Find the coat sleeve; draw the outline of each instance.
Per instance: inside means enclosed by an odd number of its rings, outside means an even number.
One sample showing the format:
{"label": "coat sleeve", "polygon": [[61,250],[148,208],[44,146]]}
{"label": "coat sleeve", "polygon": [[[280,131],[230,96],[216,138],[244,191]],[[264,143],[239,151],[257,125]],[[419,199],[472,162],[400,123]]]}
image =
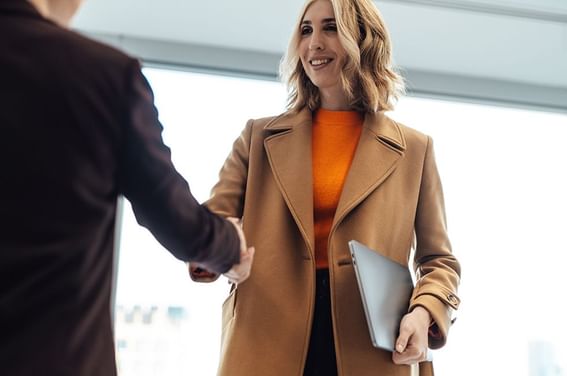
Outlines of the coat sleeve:
{"label": "coat sleeve", "polygon": [[162,140],[162,127],[158,120],[158,115],[153,103],[153,95],[149,85],[142,74],[137,61],[133,61],[126,75],[126,87],[129,93],[125,111],[127,115],[124,121],[124,133],[120,151],[121,159],[118,173],[119,189],[131,203],[138,223],[149,229],[158,241],[176,257],[184,261],[197,261],[211,270],[222,273],[230,269],[232,265],[239,262],[240,252],[240,242],[233,225],[224,219],[212,213],[205,207],[200,205],[191,193],[188,184],[173,166],[169,149]]}
{"label": "coat sleeve", "polygon": [[[240,135],[235,141],[231,151],[219,173],[219,179],[211,191],[211,198],[204,204],[214,212],[224,217],[234,217],[241,218],[243,214],[244,202],[248,172],[249,155],[253,120],[249,120],[245,128]],[[218,279],[218,274],[212,273],[201,267],[195,264],[191,264],[189,268],[190,275],[193,280],[199,282],[210,282]]]}
{"label": "coat sleeve", "polygon": [[432,141],[428,136],[415,222],[416,247],[415,251],[414,266],[416,274],[416,285],[410,303],[410,311],[417,306],[422,306],[430,312],[433,322],[429,332],[429,347],[433,349],[442,347],[446,342],[453,311],[458,308],[460,301],[457,295],[457,290],[460,279],[460,264],[451,252],[451,245],[448,238],[442,186],[435,161]]}

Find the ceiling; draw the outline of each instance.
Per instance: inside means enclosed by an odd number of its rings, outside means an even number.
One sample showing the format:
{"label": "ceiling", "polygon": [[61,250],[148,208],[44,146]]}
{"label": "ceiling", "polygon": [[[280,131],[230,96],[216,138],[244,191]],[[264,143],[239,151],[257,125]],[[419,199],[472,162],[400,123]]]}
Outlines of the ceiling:
{"label": "ceiling", "polygon": [[[441,75],[445,77],[457,77],[519,85],[527,90],[531,87],[549,91],[550,97],[564,96],[567,110],[567,2],[559,0],[474,0],[383,0],[376,2],[389,27],[394,44],[394,55],[396,63],[407,70]],[[131,38],[161,43],[173,43],[177,46],[208,46],[216,49],[239,50],[268,54],[279,57],[283,53],[303,0],[276,1],[272,0],[212,0],[208,1],[184,0],[91,0],[86,2],[73,23],[75,28],[93,35],[113,36],[120,39]],[[229,59],[222,64],[231,65],[236,59]]]}

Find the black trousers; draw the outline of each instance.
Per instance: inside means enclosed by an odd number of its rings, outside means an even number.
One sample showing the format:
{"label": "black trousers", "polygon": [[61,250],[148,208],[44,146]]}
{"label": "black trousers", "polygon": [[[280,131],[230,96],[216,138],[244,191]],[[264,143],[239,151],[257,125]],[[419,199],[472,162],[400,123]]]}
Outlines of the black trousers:
{"label": "black trousers", "polygon": [[310,342],[304,372],[304,376],[337,376],[337,370],[332,323],[330,294],[329,279],[329,273],[328,269],[321,269],[316,271],[316,297],[314,317],[311,332]]}

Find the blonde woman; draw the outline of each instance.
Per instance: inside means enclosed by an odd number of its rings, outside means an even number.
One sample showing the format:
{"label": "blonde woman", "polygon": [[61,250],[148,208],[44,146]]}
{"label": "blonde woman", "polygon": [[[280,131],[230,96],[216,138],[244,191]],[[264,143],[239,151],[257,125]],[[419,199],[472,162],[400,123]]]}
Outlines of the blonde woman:
{"label": "blonde woman", "polygon": [[[432,374],[431,363],[424,362],[428,348],[439,348],[445,344],[453,310],[458,306],[457,288],[460,277],[460,265],[452,253],[446,230],[442,190],[429,137],[393,121],[384,115],[403,88],[402,80],[391,67],[391,44],[382,18],[371,0],[309,0],[302,10],[282,66],[282,74],[289,88],[289,110],[279,116],[249,121],[225,163],[207,206],[220,215],[242,218],[247,240],[256,247],[255,264],[249,279],[233,289],[223,306],[223,335],[219,375],[320,376],[408,375],[419,366],[420,375]],[[401,326],[394,354],[372,347],[347,244],[350,239],[356,239],[399,263],[416,267],[417,283]],[[193,267],[192,274],[196,280],[207,275]]]}

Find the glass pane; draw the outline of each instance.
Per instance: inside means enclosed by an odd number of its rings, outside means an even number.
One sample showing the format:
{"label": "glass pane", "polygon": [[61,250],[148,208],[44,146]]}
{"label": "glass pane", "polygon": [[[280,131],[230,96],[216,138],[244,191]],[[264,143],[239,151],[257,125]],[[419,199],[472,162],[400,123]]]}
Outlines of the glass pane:
{"label": "glass pane", "polygon": [[[137,224],[128,203],[126,203],[122,232],[117,290],[116,322],[115,329],[118,364],[121,376],[140,376],[215,375],[220,345],[221,305],[228,292],[229,287],[225,280],[210,284],[196,284],[190,280],[184,264],[173,257],[157,243],[149,232]],[[218,172],[236,139],[249,119],[281,113],[285,105],[286,93],[280,83],[153,69],[144,69],[145,73],[152,85],[164,130],[164,139],[171,148],[175,166],[188,181],[195,197],[202,202],[208,198],[209,191],[217,179]]]}
{"label": "glass pane", "polygon": [[567,248],[564,237],[567,226],[567,165],[567,116],[557,114],[412,98],[404,98],[392,116],[401,122],[419,129],[433,137],[438,165],[444,186],[449,229],[454,252],[462,263],[463,278],[460,293],[462,303],[446,347],[434,354],[437,375],[447,376],[488,375],[542,376],[567,374],[567,347],[563,338],[567,332],[567,306],[563,304],[564,288],[564,269],[567,262]]}
{"label": "glass pane", "polygon": [[[567,309],[560,299],[564,295],[562,273],[567,257],[563,233],[567,227],[567,175],[564,170],[567,159],[567,116],[562,115],[416,98],[403,98],[391,117],[432,136],[435,142],[436,157],[444,185],[449,228],[454,250],[463,267],[463,282],[459,293],[463,301],[446,347],[434,354],[437,376],[509,375],[528,376],[567,375],[567,349],[560,336],[567,332]],[[215,375],[219,352],[221,303],[228,293],[228,285],[223,281],[212,284],[196,284],[190,281],[184,265],[167,253],[145,229],[138,226],[130,211],[126,210],[122,235],[117,295],[116,332],[118,359],[121,376],[168,375]],[[176,167],[187,178],[196,197],[205,201],[221,166],[247,119],[277,114],[284,110],[285,90],[278,83],[146,68],[146,73],[154,89],[167,144],[171,146]]]}

